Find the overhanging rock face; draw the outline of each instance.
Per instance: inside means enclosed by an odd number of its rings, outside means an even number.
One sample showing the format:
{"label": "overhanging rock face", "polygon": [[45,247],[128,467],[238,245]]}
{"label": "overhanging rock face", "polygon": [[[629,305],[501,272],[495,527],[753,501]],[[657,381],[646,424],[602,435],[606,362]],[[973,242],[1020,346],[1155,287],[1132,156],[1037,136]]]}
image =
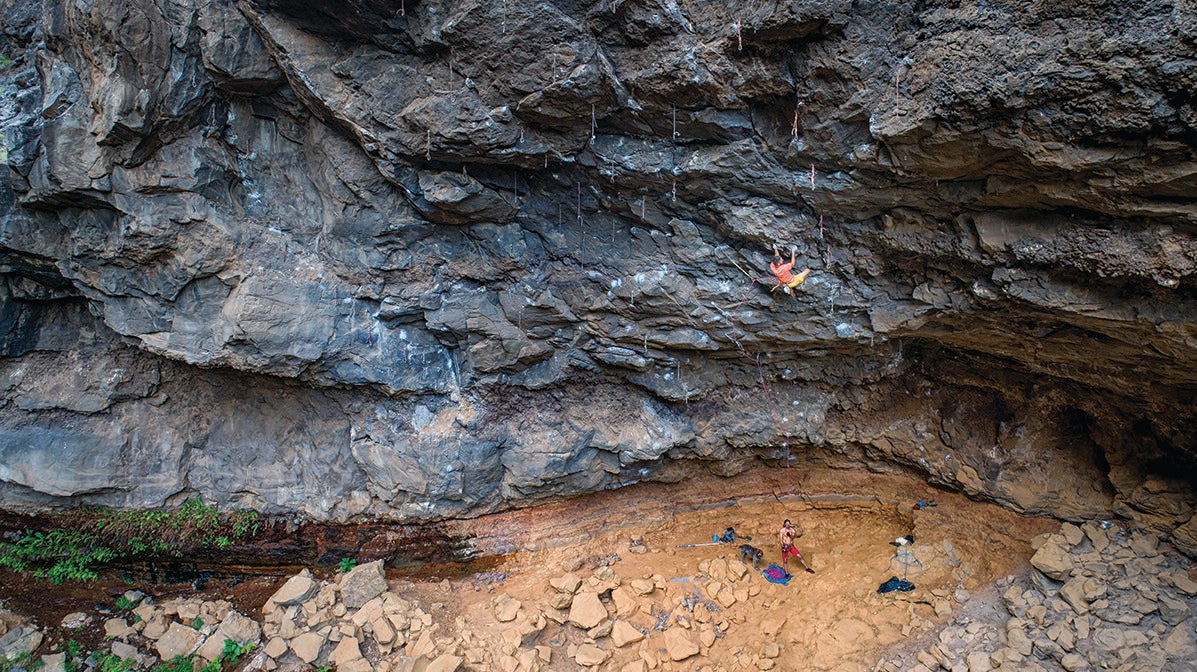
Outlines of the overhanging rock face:
{"label": "overhanging rock face", "polygon": [[[418,520],[467,515],[650,479],[680,480],[697,469],[726,473],[794,460],[906,471],[1027,512],[1070,518],[1130,515],[1197,552],[1191,477],[1195,461],[1197,146],[1197,18],[1171,3],[1073,3],[1066,7],[956,7],[952,3],[822,2],[352,2],[3,2],[1,249],[5,282],[0,310],[0,495],[5,508],[37,509],[79,502],[156,507],[197,493],[214,502],[321,519],[382,518]],[[813,273],[791,297],[758,282],[777,243]]]}

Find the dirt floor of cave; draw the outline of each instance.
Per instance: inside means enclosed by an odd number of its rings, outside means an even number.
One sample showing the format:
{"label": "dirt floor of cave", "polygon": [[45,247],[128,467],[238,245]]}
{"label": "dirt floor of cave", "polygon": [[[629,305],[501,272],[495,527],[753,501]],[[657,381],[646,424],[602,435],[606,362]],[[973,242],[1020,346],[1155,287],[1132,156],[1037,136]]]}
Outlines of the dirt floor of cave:
{"label": "dirt floor of cave", "polygon": [[[933,607],[948,604],[954,611],[992,609],[998,604],[991,584],[998,577],[1027,570],[1033,536],[1060,528],[1058,521],[1024,517],[903,476],[816,468],[797,470],[759,470],[731,478],[705,477],[674,484],[645,484],[553,504],[456,523],[458,533],[473,537],[480,549],[510,551],[475,565],[445,564],[389,570],[388,576],[405,592],[419,596],[451,633],[458,616],[488,612],[494,595],[505,592],[528,604],[544,604],[552,594],[549,580],[572,570],[585,577],[600,559],[619,556],[612,568],[626,580],[659,573],[670,581],[696,581],[703,559],[738,557],[737,545],[678,547],[706,542],[729,526],[765,551],[765,563],[779,562],[776,532],[783,518],[793,518],[805,532],[796,544],[817,573],[805,574],[791,561],[795,578],[786,587],[759,580],[760,591],[743,617],[712,649],[708,661],[731,666],[738,652],[757,652],[765,642],[759,633],[763,622],[786,617],[779,669],[871,669],[879,659],[926,646],[948,616]],[[127,578],[114,577],[90,588],[48,588],[7,574],[0,595],[11,610],[34,616],[40,624],[54,626],[69,611],[101,608],[129,587]],[[208,599],[229,599],[243,613],[259,618],[258,607],[286,575],[276,570],[276,575],[233,579],[217,574],[199,592],[185,585],[133,585],[160,598],[200,592]],[[908,578],[918,586],[909,596],[877,595],[877,586],[902,570],[889,564],[896,552],[892,540],[913,533],[920,565],[910,568]],[[919,500],[936,500],[937,506],[916,511],[912,507]],[[636,658],[635,651],[620,651],[613,663]],[[960,588],[970,593],[963,605],[954,600]],[[632,540],[641,540],[646,552],[632,552]],[[503,580],[489,586],[479,577],[494,578],[500,572]],[[332,577],[332,568],[321,568],[316,575]]]}
{"label": "dirt floor of cave", "polygon": [[[671,485],[653,484],[490,518],[474,530],[484,542],[497,543],[500,535],[523,547],[491,571],[504,571],[508,577],[493,589],[532,603],[547,601],[552,591],[547,581],[572,569],[586,577],[596,559],[619,555],[613,569],[626,580],[659,573],[671,581],[694,579],[703,559],[738,557],[738,544],[683,548],[679,545],[708,542],[729,525],[765,552],[765,563],[781,563],[776,536],[782,520],[790,517],[804,529],[797,546],[817,573],[806,574],[791,560],[794,578],[787,587],[760,581],[761,593],[752,599],[753,608],[711,650],[710,661],[731,665],[737,651],[760,651],[762,621],[787,618],[779,669],[871,669],[881,655],[894,655],[893,647],[922,648],[948,614],[936,614],[934,603],[981,612],[998,604],[991,584],[1000,576],[1027,571],[1033,536],[1059,529],[1059,521],[1023,517],[993,504],[974,501],[901,476],[816,468],[800,470],[760,470],[733,478],[702,478]],[[430,578],[415,585],[428,591],[428,601],[452,603],[453,616],[487,610],[494,594],[475,590],[470,581],[452,582],[452,600]],[[878,586],[895,574],[902,576],[891,541],[910,533],[915,537],[919,566],[910,566],[908,578],[918,586],[909,599],[876,594]],[[632,539],[641,539],[648,552],[631,553]],[[918,500],[936,500],[936,506],[914,511]],[[954,601],[959,588],[970,592],[964,605]],[[923,629],[905,627],[913,622],[923,624]]]}

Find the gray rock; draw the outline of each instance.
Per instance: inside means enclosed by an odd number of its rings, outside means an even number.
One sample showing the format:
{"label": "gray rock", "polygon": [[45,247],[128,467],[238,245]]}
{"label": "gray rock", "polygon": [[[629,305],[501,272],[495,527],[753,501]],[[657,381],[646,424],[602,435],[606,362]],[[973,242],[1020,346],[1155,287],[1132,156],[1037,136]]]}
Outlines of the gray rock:
{"label": "gray rock", "polygon": [[283,607],[299,604],[306,601],[312,597],[321,586],[313,579],[309,570],[305,568],[289,579],[268,599],[268,603]]}
{"label": "gray rock", "polygon": [[170,660],[179,656],[186,656],[196,651],[197,647],[202,643],[204,638],[202,634],[194,629],[173,621],[165,633],[155,642],[154,647],[162,660]]}
{"label": "gray rock", "polygon": [[80,628],[84,626],[91,621],[91,616],[84,612],[73,612],[64,616],[60,624],[65,629],[72,630]]}
{"label": "gray rock", "polygon": [[56,654],[48,654],[41,657],[42,668],[39,668],[40,672],[65,672],[65,663],[66,653],[58,653]]}
{"label": "gray rock", "polygon": [[1060,533],[1064,538],[1069,546],[1074,547],[1078,546],[1085,538],[1085,534],[1081,528],[1071,523],[1065,523],[1061,528]]}
{"label": "gray rock", "polygon": [[327,638],[319,633],[315,632],[306,632],[296,637],[288,642],[289,647],[302,662],[310,664],[316,661],[320,656],[326,642]]}
{"label": "gray rock", "polygon": [[[584,3],[496,3],[473,0],[396,15],[378,3],[267,3],[155,5],[113,0],[98,10],[86,3],[9,3],[5,8],[0,194],[0,395],[0,502],[28,511],[79,504],[152,509],[186,490],[219,505],[335,522],[376,518],[408,522],[462,518],[643,480],[679,481],[696,472],[743,472],[784,441],[830,467],[857,467],[862,445],[880,470],[887,461],[1024,512],[1070,520],[1125,518],[1197,556],[1192,488],[1157,467],[1183,459],[1194,440],[1188,390],[1197,369],[1188,286],[1197,271],[1192,194],[1191,20],[1166,2],[1110,13],[1093,0],[1057,7],[767,2],[741,17],[728,3],[621,3],[601,12]],[[812,277],[791,295],[758,291],[771,244],[791,245]],[[784,432],[768,407],[733,402],[761,392],[761,381],[795,391]],[[892,420],[892,398],[907,397],[909,417],[937,417],[943,426],[919,431]],[[137,17],[135,36],[112,29],[112,17]],[[926,80],[921,63],[953,63]],[[414,407],[432,408],[436,422],[420,423]]]}
{"label": "gray rock", "polygon": [[43,634],[38,628],[26,625],[13,628],[0,637],[0,659],[5,658],[15,660],[24,655],[32,654],[41,644],[44,638]]}
{"label": "gray rock", "polygon": [[1083,656],[1073,653],[1068,653],[1061,657],[1060,663],[1063,668],[1069,672],[1079,672],[1088,668],[1088,662]]}
{"label": "gray rock", "polygon": [[1188,605],[1184,601],[1178,600],[1163,596],[1158,603],[1158,610],[1161,620],[1166,624],[1170,626],[1177,626],[1189,619],[1191,615],[1191,611]]}
{"label": "gray rock", "polygon": [[431,661],[425,669],[425,672],[455,672],[459,670],[463,660],[460,656],[456,656],[451,654],[442,654]]}
{"label": "gray rock", "polygon": [[608,617],[608,612],[606,608],[601,602],[597,593],[591,591],[583,590],[575,595],[572,601],[567,619],[572,624],[587,630],[593,628]]}
{"label": "gray rock", "polygon": [[217,660],[222,653],[226,640],[230,640],[240,645],[255,644],[259,641],[261,634],[261,627],[257,622],[234,611],[230,611],[222,620],[215,630],[196,651],[198,655],[209,661]]}
{"label": "gray rock", "polygon": [[110,646],[111,653],[123,661],[132,661],[140,663],[142,657],[137,647],[120,641],[113,641]]}
{"label": "gray rock", "polygon": [[1033,649],[1033,643],[1021,629],[1016,629],[1008,632],[1008,642],[1011,647],[1022,656],[1031,656]]}
{"label": "gray rock", "polygon": [[341,601],[347,608],[354,609],[359,608],[386,591],[388,587],[383,566],[383,561],[379,560],[357,566],[341,577],[340,582]]}
{"label": "gray rock", "polygon": [[1073,566],[1071,557],[1062,545],[1053,541],[1049,541],[1037,550],[1031,559],[1031,565],[1049,578],[1058,581],[1066,581],[1072,572]]}
{"label": "gray rock", "polygon": [[967,672],[989,672],[993,669],[990,658],[990,654],[986,652],[974,651],[966,655],[967,667]]}
{"label": "gray rock", "polygon": [[1059,594],[1061,598],[1069,604],[1076,613],[1083,614],[1089,610],[1089,596],[1093,591],[1089,586],[1100,585],[1098,581],[1084,576],[1076,576],[1066,582],[1060,589]]}
{"label": "gray rock", "polygon": [[455,224],[507,221],[518,211],[498,193],[463,173],[447,172],[435,173],[422,171],[419,175],[419,189],[422,200],[417,202],[422,214],[434,221]]}

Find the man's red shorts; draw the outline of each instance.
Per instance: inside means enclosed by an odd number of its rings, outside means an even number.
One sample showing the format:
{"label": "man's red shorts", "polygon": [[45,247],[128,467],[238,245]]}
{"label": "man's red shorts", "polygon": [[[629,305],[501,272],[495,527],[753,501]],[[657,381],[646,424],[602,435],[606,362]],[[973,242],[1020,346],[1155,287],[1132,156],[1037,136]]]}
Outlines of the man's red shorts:
{"label": "man's red shorts", "polygon": [[796,547],[790,544],[782,545],[782,559],[785,560],[791,557],[801,557]]}

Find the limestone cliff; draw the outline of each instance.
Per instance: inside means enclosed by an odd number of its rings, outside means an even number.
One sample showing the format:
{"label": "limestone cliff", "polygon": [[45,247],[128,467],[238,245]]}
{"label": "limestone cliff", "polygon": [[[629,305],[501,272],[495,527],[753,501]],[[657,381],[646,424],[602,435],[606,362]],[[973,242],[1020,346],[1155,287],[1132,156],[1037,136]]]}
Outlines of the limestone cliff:
{"label": "limestone cliff", "polygon": [[[1074,519],[1115,514],[1137,518],[1197,553],[1194,513],[1197,225],[1197,14],[1189,1],[1008,3],[730,0],[240,0],[2,0],[0,255],[5,282],[0,310],[0,504],[17,511],[92,502],[121,507],[162,506],[196,494],[217,503],[322,519],[428,519],[466,515],[635,482],[793,462],[921,473],[927,480],[1024,511]],[[793,246],[812,278],[791,297],[761,284],[772,245]]]}

